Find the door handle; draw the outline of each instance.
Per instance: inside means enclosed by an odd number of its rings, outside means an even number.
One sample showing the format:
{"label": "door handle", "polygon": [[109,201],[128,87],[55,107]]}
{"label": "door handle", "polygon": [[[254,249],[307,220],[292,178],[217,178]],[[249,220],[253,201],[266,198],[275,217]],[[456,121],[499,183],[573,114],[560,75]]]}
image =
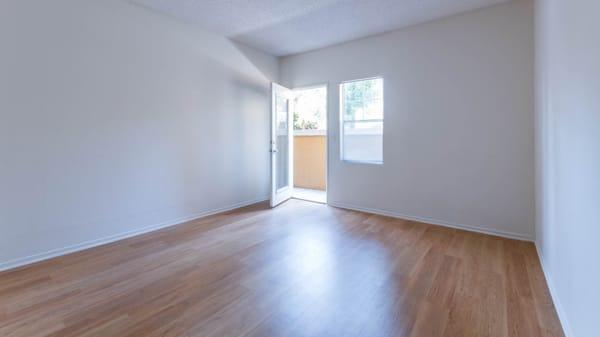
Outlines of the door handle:
{"label": "door handle", "polygon": [[273,149],[269,151],[272,153],[276,153],[279,151],[277,149]]}

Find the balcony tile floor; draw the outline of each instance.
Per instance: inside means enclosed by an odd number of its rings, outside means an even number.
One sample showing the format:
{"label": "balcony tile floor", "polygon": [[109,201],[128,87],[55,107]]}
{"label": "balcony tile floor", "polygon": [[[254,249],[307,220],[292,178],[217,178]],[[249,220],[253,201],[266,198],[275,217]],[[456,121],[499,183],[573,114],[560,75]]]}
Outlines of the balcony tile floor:
{"label": "balcony tile floor", "polygon": [[326,191],[294,187],[294,190],[292,196],[293,198],[320,203],[326,203]]}

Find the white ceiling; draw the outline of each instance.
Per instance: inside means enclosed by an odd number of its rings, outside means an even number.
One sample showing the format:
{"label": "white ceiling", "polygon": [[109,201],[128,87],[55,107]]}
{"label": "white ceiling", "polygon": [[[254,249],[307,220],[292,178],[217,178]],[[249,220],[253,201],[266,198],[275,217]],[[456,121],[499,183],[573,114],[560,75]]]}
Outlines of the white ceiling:
{"label": "white ceiling", "polygon": [[196,24],[208,30],[225,36],[277,56],[289,55],[388,31],[479,8],[510,1],[511,0],[129,0],[138,4],[172,16],[181,20]]}

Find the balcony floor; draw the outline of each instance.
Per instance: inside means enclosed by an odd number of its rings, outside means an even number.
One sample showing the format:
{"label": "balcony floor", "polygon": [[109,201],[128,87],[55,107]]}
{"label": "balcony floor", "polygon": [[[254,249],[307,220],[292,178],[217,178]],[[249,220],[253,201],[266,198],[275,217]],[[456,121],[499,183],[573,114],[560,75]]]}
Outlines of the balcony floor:
{"label": "balcony floor", "polygon": [[322,203],[326,203],[326,191],[294,187],[292,198],[315,202]]}

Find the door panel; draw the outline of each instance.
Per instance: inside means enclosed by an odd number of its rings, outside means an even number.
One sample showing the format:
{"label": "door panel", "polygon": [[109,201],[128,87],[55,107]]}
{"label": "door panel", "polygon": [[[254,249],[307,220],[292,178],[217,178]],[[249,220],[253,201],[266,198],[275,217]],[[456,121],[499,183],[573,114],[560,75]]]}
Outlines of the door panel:
{"label": "door panel", "polygon": [[289,184],[287,173],[289,169],[289,156],[288,158],[289,147],[288,138],[289,134],[288,117],[289,107],[288,100],[280,96],[276,97],[277,108],[277,121],[276,123],[277,127],[276,131],[277,141],[276,143],[278,152],[276,153],[277,167],[276,172],[281,173],[277,175],[277,191],[287,187]]}
{"label": "door panel", "polygon": [[272,179],[271,196],[271,207],[274,207],[283,202],[291,198],[293,187],[293,123],[293,119],[291,114],[293,110],[291,106],[293,102],[292,97],[292,91],[273,82],[272,86],[271,139],[271,175]]}

